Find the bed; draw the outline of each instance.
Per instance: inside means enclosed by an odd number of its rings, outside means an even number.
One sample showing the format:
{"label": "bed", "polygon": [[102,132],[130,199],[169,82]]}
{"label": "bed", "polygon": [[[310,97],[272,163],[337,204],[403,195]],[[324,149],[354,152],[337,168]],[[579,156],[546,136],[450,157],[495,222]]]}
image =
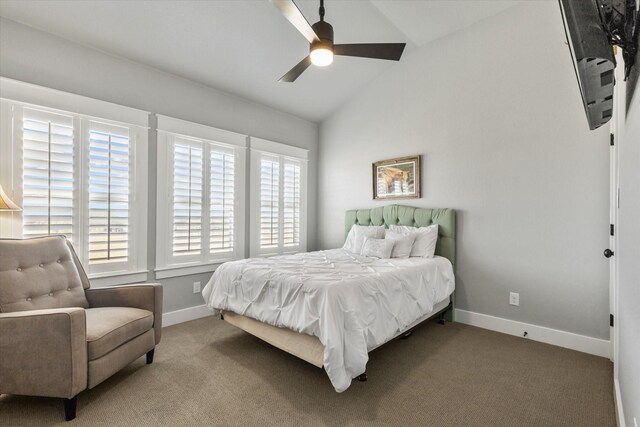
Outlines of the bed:
{"label": "bed", "polygon": [[421,227],[438,224],[438,238],[434,258],[380,259],[358,255],[342,249],[233,261],[219,266],[202,292],[206,305],[225,321],[271,344],[320,368],[324,368],[336,391],[341,392],[348,388],[353,378],[364,378],[369,352],[395,338],[406,335],[418,324],[433,317],[446,315],[453,321],[455,246],[455,211],[451,209],[427,209],[396,205],[390,205],[378,208],[346,211],[345,237],[354,224],[386,226],[393,224]]}

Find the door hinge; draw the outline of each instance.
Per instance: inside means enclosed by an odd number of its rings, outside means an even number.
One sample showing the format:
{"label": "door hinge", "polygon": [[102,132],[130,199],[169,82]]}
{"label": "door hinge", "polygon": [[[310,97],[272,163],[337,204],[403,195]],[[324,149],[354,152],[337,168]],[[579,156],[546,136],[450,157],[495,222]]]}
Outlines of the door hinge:
{"label": "door hinge", "polygon": [[614,146],[614,134],[612,134],[614,133],[610,134],[610,146]]}
{"label": "door hinge", "polygon": [[615,227],[614,224],[610,224],[610,236],[614,236],[615,234],[614,235],[615,231]]}
{"label": "door hinge", "polygon": [[612,314],[610,314],[610,327],[613,327],[614,325],[614,315]]}

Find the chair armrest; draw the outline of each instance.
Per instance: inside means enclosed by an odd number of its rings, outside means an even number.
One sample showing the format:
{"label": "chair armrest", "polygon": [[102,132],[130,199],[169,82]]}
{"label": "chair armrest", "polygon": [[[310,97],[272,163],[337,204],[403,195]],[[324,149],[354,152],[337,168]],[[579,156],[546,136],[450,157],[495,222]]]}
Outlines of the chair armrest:
{"label": "chair armrest", "polygon": [[154,331],[156,344],[160,343],[162,327],[162,316],[163,290],[161,284],[154,283],[152,284],[138,284],[86,289],[85,294],[91,308],[100,307],[128,307],[144,309],[150,311],[154,314]]}
{"label": "chair armrest", "polygon": [[87,367],[86,318],[84,308],[62,308],[58,309],[35,310],[6,313],[0,313],[0,393],[67,398],[72,398],[87,387]]}

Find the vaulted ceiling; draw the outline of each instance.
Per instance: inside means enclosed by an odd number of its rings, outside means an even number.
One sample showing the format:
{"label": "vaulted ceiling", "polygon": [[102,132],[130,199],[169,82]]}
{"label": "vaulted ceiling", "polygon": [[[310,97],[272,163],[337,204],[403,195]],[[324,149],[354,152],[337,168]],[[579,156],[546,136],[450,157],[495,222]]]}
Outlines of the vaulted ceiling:
{"label": "vaulted ceiling", "polygon": [[[324,68],[312,67],[294,83],[278,83],[277,79],[308,54],[308,43],[267,0],[193,1],[130,1],[0,0],[0,16],[62,37],[119,56],[315,121],[321,121],[365,85],[389,68],[394,66],[395,62],[358,58],[336,57],[333,65]],[[326,20],[334,25],[336,43],[406,42],[405,57],[421,46],[502,11],[520,2],[512,0],[407,0],[326,0]],[[318,20],[318,1],[298,0],[297,4],[310,23]]]}

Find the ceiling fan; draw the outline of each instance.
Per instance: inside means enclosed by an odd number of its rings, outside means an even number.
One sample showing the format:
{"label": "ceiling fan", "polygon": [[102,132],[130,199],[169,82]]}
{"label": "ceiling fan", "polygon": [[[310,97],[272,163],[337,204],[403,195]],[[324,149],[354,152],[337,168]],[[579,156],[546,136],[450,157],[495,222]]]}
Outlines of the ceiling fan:
{"label": "ceiling fan", "polygon": [[293,82],[312,64],[319,66],[326,66],[332,63],[334,55],[350,56],[399,61],[406,45],[405,43],[344,44],[334,44],[334,33],[333,28],[329,23],[324,21],[325,10],[324,5],[324,0],[320,0],[320,6],[319,10],[320,20],[311,26],[292,0],[270,0],[284,16],[310,43],[310,54],[279,79],[280,82]]}

